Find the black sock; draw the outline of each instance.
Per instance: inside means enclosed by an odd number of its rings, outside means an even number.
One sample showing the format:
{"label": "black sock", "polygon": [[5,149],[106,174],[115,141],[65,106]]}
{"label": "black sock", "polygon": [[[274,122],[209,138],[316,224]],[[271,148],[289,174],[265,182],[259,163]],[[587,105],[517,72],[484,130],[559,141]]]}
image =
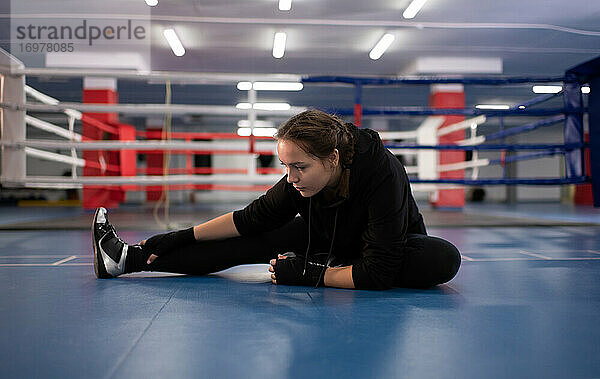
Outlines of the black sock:
{"label": "black sock", "polygon": [[151,254],[145,250],[143,246],[137,245],[129,245],[125,265],[125,273],[145,271],[149,271],[149,266],[147,263],[148,258]]}

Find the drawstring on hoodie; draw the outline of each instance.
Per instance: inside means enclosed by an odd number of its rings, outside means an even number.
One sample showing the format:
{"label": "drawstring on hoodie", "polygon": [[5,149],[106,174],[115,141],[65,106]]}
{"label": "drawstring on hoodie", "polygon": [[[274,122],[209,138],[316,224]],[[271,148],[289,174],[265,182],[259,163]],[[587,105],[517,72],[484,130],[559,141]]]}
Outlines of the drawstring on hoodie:
{"label": "drawstring on hoodie", "polygon": [[[333,249],[336,231],[337,226],[337,222],[338,212],[339,208],[337,208],[335,213],[333,230],[331,238],[331,242],[328,254],[325,263],[314,288],[318,288],[318,284],[319,284],[324,274],[327,267],[329,267],[329,261],[331,257]],[[312,196],[309,199],[309,209],[308,232],[308,244],[307,249],[305,255],[305,261],[304,265],[303,276],[306,274],[306,270],[308,261],[308,255],[310,247],[311,233],[310,225],[311,221],[311,214]]]}
{"label": "drawstring on hoodie", "polygon": [[314,288],[318,288],[318,285],[323,277],[327,267],[329,267],[329,261],[332,254],[334,244],[337,221],[338,212],[339,208],[336,208],[336,210],[334,220],[334,224],[330,247],[326,260],[318,280]]}
{"label": "drawstring on hoodie", "polygon": [[307,248],[305,254],[305,260],[303,273],[302,275],[304,276],[306,272],[307,265],[308,259],[308,254],[310,247],[311,232],[310,229],[311,215],[311,211],[312,197],[309,198],[309,203],[308,222],[308,243]]}

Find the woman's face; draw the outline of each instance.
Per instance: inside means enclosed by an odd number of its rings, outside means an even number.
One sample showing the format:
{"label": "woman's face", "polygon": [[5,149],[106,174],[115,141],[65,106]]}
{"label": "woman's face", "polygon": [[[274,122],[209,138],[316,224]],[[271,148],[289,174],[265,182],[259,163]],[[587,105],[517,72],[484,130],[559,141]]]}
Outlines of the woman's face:
{"label": "woman's face", "polygon": [[310,197],[316,194],[328,185],[333,185],[336,181],[337,166],[339,154],[336,149],[332,155],[331,160],[321,160],[310,155],[305,152],[293,142],[286,140],[278,140],[277,149],[280,161],[286,168],[288,182],[294,185],[303,197]]}

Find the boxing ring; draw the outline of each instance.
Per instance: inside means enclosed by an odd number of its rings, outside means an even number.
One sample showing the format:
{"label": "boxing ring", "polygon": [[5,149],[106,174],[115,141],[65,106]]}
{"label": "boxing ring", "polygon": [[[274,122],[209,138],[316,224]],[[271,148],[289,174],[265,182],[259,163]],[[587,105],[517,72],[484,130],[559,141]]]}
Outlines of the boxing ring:
{"label": "boxing ring", "polygon": [[[277,80],[300,82],[305,85],[348,85],[354,87],[355,99],[353,108],[323,109],[344,117],[354,117],[354,123],[360,126],[364,117],[427,116],[414,131],[379,132],[384,144],[395,155],[411,159],[406,166],[414,191],[426,191],[436,199],[441,191],[462,191],[467,186],[514,185],[559,185],[592,183],[595,206],[600,206],[600,115],[597,91],[600,78],[600,57],[568,71],[561,77],[485,77],[441,76],[380,78],[274,75],[194,74],[153,72],[144,74],[120,71],[95,70],[29,69],[4,52],[1,56],[2,162],[1,184],[8,188],[84,189],[84,207],[91,208],[102,205],[93,193],[110,192],[112,201],[123,202],[126,191],[146,190],[160,193],[163,201],[169,190],[234,190],[263,192],[278,180],[284,172],[280,167],[257,167],[257,157],[276,155],[275,141],[268,135],[221,133],[171,132],[171,116],[191,114],[243,116],[249,120],[249,131],[260,131],[255,125],[259,116],[289,117],[311,106],[267,110],[244,106],[183,105],[170,103],[170,82],[187,78],[193,83],[211,84]],[[426,85],[482,85],[489,86],[552,83],[563,83],[561,92],[539,96],[504,109],[482,109],[462,107],[362,107],[362,87]],[[108,77],[165,82],[168,94],[164,104],[118,104],[64,103],[24,84],[26,76],[53,77]],[[481,179],[480,174],[484,168],[552,156],[564,157],[564,175],[557,177],[513,178],[504,171],[502,177]],[[563,125],[564,142],[550,144],[513,144],[505,142],[506,138],[557,125]],[[165,115],[162,130],[139,130],[118,121],[117,115]],[[244,164],[226,168],[194,167],[194,155],[232,155],[245,157]],[[71,169],[71,176],[27,175],[27,160],[48,160]],[[33,116],[37,113],[54,113],[66,118],[66,128]],[[36,128],[52,135],[55,139],[30,139],[26,137],[26,128]],[[504,128],[504,120],[510,117],[537,119],[518,126]],[[151,167],[139,168],[136,164],[138,155],[144,155],[158,163]],[[499,131],[480,133],[492,119],[500,124]],[[170,158],[177,155],[184,156],[185,166],[171,167]],[[545,103],[562,97],[563,107],[542,108]],[[247,105],[257,103],[257,90],[249,89]],[[585,85],[590,91],[587,107],[580,91]],[[584,139],[584,118],[589,122],[589,144]],[[482,151],[499,153],[498,158],[480,158]],[[586,149],[591,156],[586,168]],[[85,132],[75,132],[79,123]]]}

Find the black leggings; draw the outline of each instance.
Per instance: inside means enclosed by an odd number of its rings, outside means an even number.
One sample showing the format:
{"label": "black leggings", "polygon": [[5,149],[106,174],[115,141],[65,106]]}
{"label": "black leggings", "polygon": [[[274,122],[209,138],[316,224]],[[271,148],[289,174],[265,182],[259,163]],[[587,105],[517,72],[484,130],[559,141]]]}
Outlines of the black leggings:
{"label": "black leggings", "polygon": [[[308,227],[300,216],[283,227],[273,231],[253,236],[244,236],[212,241],[199,241],[193,244],[159,257],[150,265],[145,264],[149,252],[142,251],[129,266],[129,271],[158,271],[197,275],[202,275],[219,271],[238,265],[246,264],[267,263],[272,259],[276,258],[278,253],[292,252],[304,256],[307,246]],[[457,274],[461,261],[460,254],[454,245],[442,239],[418,234],[408,234],[402,268],[398,273],[395,287],[426,288],[449,281]],[[351,261],[346,263],[333,261],[332,265],[350,265]],[[315,247],[312,240],[311,251]]]}

